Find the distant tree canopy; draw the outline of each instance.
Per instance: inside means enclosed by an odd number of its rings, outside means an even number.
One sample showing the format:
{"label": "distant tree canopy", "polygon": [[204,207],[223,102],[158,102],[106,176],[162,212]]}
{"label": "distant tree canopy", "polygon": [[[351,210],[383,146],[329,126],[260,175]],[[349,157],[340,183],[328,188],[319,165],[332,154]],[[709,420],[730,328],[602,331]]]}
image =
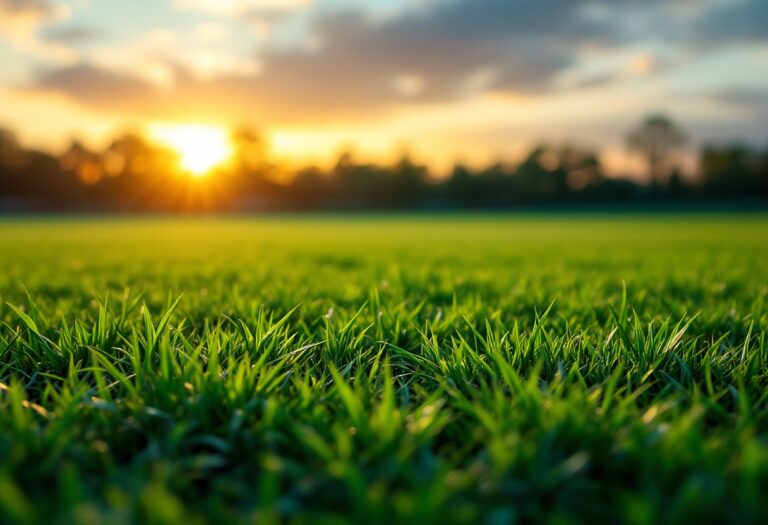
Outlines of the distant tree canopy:
{"label": "distant tree canopy", "polygon": [[768,149],[761,152],[756,151],[744,145],[734,145],[726,147],[707,146],[702,150],[700,164],[701,182],[713,193],[725,196],[736,196],[744,194],[753,195],[768,195]]}
{"label": "distant tree canopy", "polygon": [[27,159],[25,154],[15,135],[9,130],[0,128],[0,166],[10,169],[17,169],[24,166]]}
{"label": "distant tree canopy", "polygon": [[233,158],[208,178],[198,180],[179,174],[177,154],[131,133],[118,136],[99,152],[75,141],[59,156],[23,148],[12,131],[0,129],[0,211],[51,210],[178,211],[218,210],[223,211],[277,209],[297,210],[388,209],[506,209],[528,206],[598,203],[644,202],[661,199],[768,198],[768,149],[760,151],[744,146],[706,146],[701,152],[699,177],[681,177],[672,155],[684,142],[684,134],[668,118],[651,117],[629,135],[628,144],[645,157],[653,185],[647,186],[630,179],[606,176],[596,152],[573,145],[539,145],[516,165],[500,162],[477,170],[458,164],[447,177],[437,178],[407,155],[390,166],[359,162],[347,152],[329,170],[310,166],[289,173],[269,162],[267,145],[261,135],[250,129],[239,129],[232,133]]}

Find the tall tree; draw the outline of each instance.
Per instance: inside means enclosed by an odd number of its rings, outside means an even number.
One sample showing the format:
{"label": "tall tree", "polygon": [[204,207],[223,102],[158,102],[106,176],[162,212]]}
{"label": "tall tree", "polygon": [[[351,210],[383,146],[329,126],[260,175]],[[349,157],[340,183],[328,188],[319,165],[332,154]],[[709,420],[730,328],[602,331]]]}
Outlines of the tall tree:
{"label": "tall tree", "polygon": [[24,163],[24,152],[15,135],[12,131],[0,128],[0,170],[7,168],[20,168]]}
{"label": "tall tree", "polygon": [[263,172],[267,162],[267,145],[263,137],[256,131],[246,127],[243,127],[236,130],[232,133],[232,141],[235,148],[235,158],[238,169],[250,172]]}
{"label": "tall tree", "polygon": [[672,155],[686,143],[686,137],[683,131],[667,117],[662,115],[652,115],[647,118],[638,128],[630,132],[626,139],[629,149],[643,155],[646,161],[651,181],[657,184],[662,183],[670,173],[671,168],[670,164]]}

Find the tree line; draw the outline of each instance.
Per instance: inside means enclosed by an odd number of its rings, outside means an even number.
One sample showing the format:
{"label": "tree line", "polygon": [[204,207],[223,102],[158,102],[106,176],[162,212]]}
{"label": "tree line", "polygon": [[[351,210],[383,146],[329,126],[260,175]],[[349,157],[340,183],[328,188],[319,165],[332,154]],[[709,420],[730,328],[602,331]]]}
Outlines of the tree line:
{"label": "tree line", "polygon": [[647,166],[649,183],[641,183],[631,178],[607,176],[596,152],[574,146],[538,146],[516,164],[496,163],[479,170],[456,164],[449,176],[435,179],[426,167],[405,156],[391,166],[360,162],[349,154],[342,154],[332,168],[305,167],[289,173],[269,161],[265,143],[257,133],[243,129],[232,134],[234,153],[231,161],[200,181],[177,173],[175,154],[132,133],[119,136],[101,151],[94,151],[75,141],[60,156],[24,148],[10,130],[0,130],[0,211],[201,211],[306,210],[441,210],[478,209],[497,210],[544,206],[647,204],[669,202],[749,199],[768,202],[768,149],[760,150],[745,145],[706,146],[700,150],[697,175],[685,178],[675,160],[675,152],[685,144],[685,134],[666,117],[652,115],[626,137],[628,148],[643,157]]}

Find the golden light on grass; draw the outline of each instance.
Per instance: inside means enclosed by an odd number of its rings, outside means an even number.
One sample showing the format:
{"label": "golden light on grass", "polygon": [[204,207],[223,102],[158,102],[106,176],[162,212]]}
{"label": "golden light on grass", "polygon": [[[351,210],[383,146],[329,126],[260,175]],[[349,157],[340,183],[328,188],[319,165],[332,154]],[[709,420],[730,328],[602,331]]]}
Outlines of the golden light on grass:
{"label": "golden light on grass", "polygon": [[215,168],[224,164],[231,159],[233,152],[233,146],[229,134],[226,129],[212,125],[190,124],[157,124],[150,127],[149,136],[154,140],[171,149],[179,155],[179,167],[184,171],[196,177],[203,177],[209,173]]}

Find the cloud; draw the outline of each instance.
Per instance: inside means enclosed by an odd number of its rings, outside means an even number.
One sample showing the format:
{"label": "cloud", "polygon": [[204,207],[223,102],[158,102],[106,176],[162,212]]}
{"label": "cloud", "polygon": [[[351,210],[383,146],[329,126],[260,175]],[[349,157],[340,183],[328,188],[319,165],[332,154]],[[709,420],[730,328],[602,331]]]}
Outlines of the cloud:
{"label": "cloud", "polygon": [[63,92],[73,95],[80,101],[87,101],[92,105],[98,105],[112,106],[116,100],[128,105],[139,103],[153,91],[152,87],[147,83],[134,77],[113,72],[87,65],[77,65],[72,67],[62,68],[45,74],[38,82],[38,86],[46,90]]}
{"label": "cloud", "polygon": [[198,25],[194,30],[195,38],[199,41],[207,44],[225,41],[231,37],[231,30],[226,26],[210,22],[206,22]]}
{"label": "cloud", "polygon": [[139,79],[155,87],[170,90],[189,78],[199,81],[227,75],[251,76],[258,71],[259,63],[253,54],[244,55],[233,50],[229,47],[230,35],[228,27],[224,25],[205,24],[195,26],[190,33],[184,34],[172,29],[154,29],[133,39],[113,44],[99,46],[89,49],[87,63],[92,68],[101,70],[105,73],[111,72],[123,77]]}
{"label": "cloud", "polygon": [[11,46],[25,53],[60,64],[71,64],[76,58],[76,54],[73,50],[59,42],[49,42],[38,38],[37,32],[44,24],[66,19],[70,13],[69,9],[66,5],[48,0],[0,0],[0,39],[7,41]]}
{"label": "cloud", "polygon": [[721,0],[708,11],[706,16],[700,17],[694,26],[694,31],[699,42],[703,44],[709,43],[714,44],[762,41],[768,40],[768,3],[764,0]]}
{"label": "cloud", "polygon": [[745,113],[756,117],[765,118],[768,114],[768,93],[764,90],[745,89],[727,89],[716,94],[714,98],[716,102],[726,106],[734,108]]}
{"label": "cloud", "polygon": [[48,42],[72,45],[80,44],[92,41],[103,35],[102,31],[94,27],[78,26],[70,26],[68,27],[56,27],[44,30],[41,34],[42,39]]}
{"label": "cloud", "polygon": [[[768,136],[768,91],[743,87],[741,88],[728,88],[709,93],[687,94],[690,99],[696,100],[698,111],[690,116],[693,139],[701,143],[721,144],[734,143],[747,144],[761,148],[765,147]],[[707,112],[717,114],[716,118],[708,117]]]}
{"label": "cloud", "polygon": [[[315,46],[265,49],[257,56],[227,62],[231,65],[206,75],[195,74],[194,62],[166,63],[165,67],[173,70],[175,81],[160,91],[145,81],[124,72],[107,70],[108,61],[101,61],[102,67],[83,65],[47,71],[37,79],[34,89],[59,91],[85,103],[111,109],[125,108],[127,98],[134,108],[154,117],[176,115],[185,105],[195,111],[282,123],[299,119],[306,121],[374,114],[401,104],[445,102],[467,98],[488,91],[529,94],[543,94],[563,87],[555,82],[560,74],[580,64],[587,50],[597,48],[618,50],[654,39],[695,48],[737,38],[768,38],[768,23],[761,24],[768,11],[768,4],[762,1],[707,0],[699,3],[700,11],[690,9],[690,0],[635,2],[628,0],[605,1],[589,0],[446,0],[384,19],[373,19],[362,10],[326,11],[313,16],[310,29]],[[637,51],[630,63],[622,62],[609,69],[581,79],[581,86],[619,82],[639,76],[652,75],[666,63],[664,56]],[[274,0],[174,0],[179,9],[213,10],[246,18],[255,10],[304,6],[307,2],[278,2]],[[211,54],[209,63],[224,63]]]}
{"label": "cloud", "polygon": [[53,18],[56,13],[56,7],[54,3],[46,0],[0,0],[0,39],[4,39],[12,43],[20,43],[23,38],[30,37],[32,33],[42,22]]}
{"label": "cloud", "polygon": [[4,37],[8,39],[18,34],[27,34],[35,30],[40,24],[65,18],[69,15],[69,10],[65,5],[59,4],[51,0],[0,0],[0,28],[3,28],[3,33],[0,33],[0,38]]}
{"label": "cloud", "polygon": [[253,29],[254,34],[260,37],[264,37],[270,34],[273,27],[288,19],[295,14],[307,11],[313,5],[313,0],[172,0],[172,4],[175,9],[182,11],[194,11],[210,16],[241,21],[245,23]]}
{"label": "cloud", "polygon": [[0,12],[7,14],[16,14],[16,15],[33,13],[40,15],[44,15],[52,13],[55,9],[55,6],[54,2],[47,0],[0,0]]}
{"label": "cloud", "polygon": [[173,0],[172,4],[176,9],[184,11],[198,11],[216,16],[235,17],[245,15],[251,15],[257,12],[270,13],[283,12],[306,8],[312,3],[312,0]]}

